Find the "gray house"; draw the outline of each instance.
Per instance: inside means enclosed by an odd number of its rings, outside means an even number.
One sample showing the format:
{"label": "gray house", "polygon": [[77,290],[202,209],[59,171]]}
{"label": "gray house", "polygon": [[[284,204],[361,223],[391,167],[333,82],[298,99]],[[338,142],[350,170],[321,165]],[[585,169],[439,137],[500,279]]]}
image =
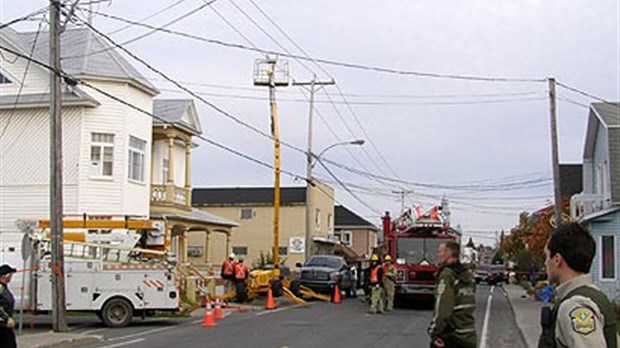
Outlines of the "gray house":
{"label": "gray house", "polygon": [[575,220],[580,221],[588,226],[597,243],[597,252],[591,270],[591,274],[594,281],[611,299],[620,300],[620,257],[618,256],[620,248],[620,103],[594,103],[590,106],[586,136],[583,163],[583,192],[571,197],[571,217]]}

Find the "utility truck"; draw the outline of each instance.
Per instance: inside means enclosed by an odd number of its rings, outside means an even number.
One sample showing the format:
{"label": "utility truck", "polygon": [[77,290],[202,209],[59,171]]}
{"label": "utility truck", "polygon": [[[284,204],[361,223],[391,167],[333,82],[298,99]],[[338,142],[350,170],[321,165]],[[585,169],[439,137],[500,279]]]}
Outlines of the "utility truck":
{"label": "utility truck", "polygon": [[157,311],[170,311],[174,312],[179,310],[179,292],[174,265],[168,262],[168,254],[164,251],[139,247],[148,239],[159,239],[163,245],[163,223],[158,221],[125,219],[119,220],[90,220],[94,216],[84,217],[80,219],[63,219],[64,236],[63,240],[64,262],[63,267],[52,263],[50,241],[49,220],[32,220],[28,223],[22,223],[24,235],[22,243],[22,254],[26,268],[23,275],[16,275],[13,282],[22,283],[17,285],[24,291],[16,294],[16,306],[35,313],[51,312],[53,300],[52,277],[60,274],[64,275],[66,306],[67,311],[96,313],[103,323],[110,327],[122,327],[128,325],[134,316],[144,317],[153,314]]}

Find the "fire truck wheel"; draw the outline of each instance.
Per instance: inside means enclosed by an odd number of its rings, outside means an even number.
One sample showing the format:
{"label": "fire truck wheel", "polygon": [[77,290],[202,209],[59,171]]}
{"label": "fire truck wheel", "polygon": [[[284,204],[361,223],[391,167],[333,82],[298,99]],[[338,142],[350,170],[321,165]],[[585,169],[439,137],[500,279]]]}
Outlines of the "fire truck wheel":
{"label": "fire truck wheel", "polygon": [[109,327],[123,327],[128,325],[132,319],[133,315],[133,309],[131,304],[126,300],[122,298],[114,298],[107,301],[103,308],[101,314],[103,323]]}
{"label": "fire truck wheel", "polygon": [[281,297],[283,294],[283,287],[282,282],[278,279],[274,279],[273,281],[272,279],[270,286],[274,297]]}

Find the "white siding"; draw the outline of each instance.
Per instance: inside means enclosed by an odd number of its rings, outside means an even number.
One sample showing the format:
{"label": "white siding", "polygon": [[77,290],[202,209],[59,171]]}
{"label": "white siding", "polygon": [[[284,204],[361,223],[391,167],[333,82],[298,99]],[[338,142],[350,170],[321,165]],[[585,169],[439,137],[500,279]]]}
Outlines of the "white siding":
{"label": "white siding", "polygon": [[[5,51],[3,54],[1,69],[4,75],[10,79],[12,83],[0,85],[0,94],[5,95],[16,95],[19,90],[23,75],[27,65],[27,60],[24,58],[19,58]],[[34,94],[49,93],[49,74],[36,64],[30,63],[28,69],[28,73],[24,82],[24,86],[21,92],[23,94]],[[14,49],[7,41],[3,40],[1,44],[7,45]]]}
{"label": "white siding", "polygon": [[175,186],[180,187],[185,187],[185,147],[179,143],[175,141],[174,152],[174,178]]}
{"label": "white siding", "polygon": [[[163,168],[163,159],[168,157],[168,140],[159,140],[154,143],[153,150],[153,158],[154,162],[153,173],[153,183],[157,185],[162,185],[166,183],[167,178],[162,178]],[[185,146],[181,141],[176,141],[173,149],[174,173],[174,182],[176,187],[185,187],[185,173],[186,157],[185,155],[186,151]]]}
{"label": "white siding", "polygon": [[[600,288],[612,299],[620,296],[620,257],[619,253],[620,247],[620,212],[617,212],[600,218],[590,223],[589,226],[595,239],[597,245],[596,254],[591,269],[591,275],[596,285]],[[601,280],[601,273],[600,257],[601,247],[601,235],[615,235],[616,266],[615,269],[616,273],[615,280]]]}

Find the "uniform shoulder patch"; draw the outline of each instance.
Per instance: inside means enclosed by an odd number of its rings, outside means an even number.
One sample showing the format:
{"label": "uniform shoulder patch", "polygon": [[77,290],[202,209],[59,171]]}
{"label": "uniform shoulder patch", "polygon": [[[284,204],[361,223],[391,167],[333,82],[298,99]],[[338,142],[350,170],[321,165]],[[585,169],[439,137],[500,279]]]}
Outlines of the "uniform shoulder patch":
{"label": "uniform shoulder patch", "polygon": [[445,291],[446,285],[444,280],[442,278],[439,283],[437,289],[437,293],[438,295],[442,295]]}
{"label": "uniform shoulder patch", "polygon": [[570,316],[572,325],[572,329],[577,333],[584,335],[587,335],[592,332],[596,330],[596,326],[594,317],[594,313],[591,309],[584,307],[577,307],[570,312]]}

